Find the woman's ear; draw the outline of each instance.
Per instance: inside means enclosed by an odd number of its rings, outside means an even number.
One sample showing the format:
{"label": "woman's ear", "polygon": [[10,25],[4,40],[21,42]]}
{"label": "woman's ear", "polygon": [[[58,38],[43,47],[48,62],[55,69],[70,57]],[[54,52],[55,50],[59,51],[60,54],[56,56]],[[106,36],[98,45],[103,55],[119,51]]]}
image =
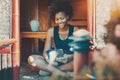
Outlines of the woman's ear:
{"label": "woman's ear", "polygon": [[69,20],[69,16],[67,16],[67,20]]}

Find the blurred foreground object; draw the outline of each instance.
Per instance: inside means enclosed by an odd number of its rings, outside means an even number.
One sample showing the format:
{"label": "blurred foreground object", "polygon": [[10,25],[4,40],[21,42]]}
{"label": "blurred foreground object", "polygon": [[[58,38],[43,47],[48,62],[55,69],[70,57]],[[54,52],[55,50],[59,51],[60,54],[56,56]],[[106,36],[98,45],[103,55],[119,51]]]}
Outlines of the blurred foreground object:
{"label": "blurred foreground object", "polygon": [[90,41],[92,38],[90,34],[87,30],[83,29],[82,29],[75,31],[73,34],[73,36],[71,36],[68,38],[73,40],[73,42],[72,42],[68,45],[72,48],[69,49],[74,52],[74,64],[73,62],[74,68],[74,77],[79,77],[79,72],[81,72],[81,70],[82,70],[84,66],[88,66],[88,58],[89,52],[91,49],[89,48],[93,45]]}
{"label": "blurred foreground object", "polygon": [[106,47],[99,49],[94,51],[93,56],[93,61],[95,64],[94,70],[96,75],[98,79],[98,80],[102,79],[103,80],[103,79],[108,80],[119,80],[120,78],[120,72],[119,67],[120,69],[120,62],[119,64],[120,60],[120,17],[116,17],[118,18],[111,19],[105,26],[107,30],[107,36],[106,43]]}

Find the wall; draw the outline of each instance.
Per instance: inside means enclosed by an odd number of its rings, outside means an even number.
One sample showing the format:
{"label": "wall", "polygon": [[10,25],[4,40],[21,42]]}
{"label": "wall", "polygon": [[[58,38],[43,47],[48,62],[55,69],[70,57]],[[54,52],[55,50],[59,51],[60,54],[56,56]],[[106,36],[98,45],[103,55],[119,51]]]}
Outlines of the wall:
{"label": "wall", "polygon": [[21,28],[20,26],[21,33],[23,31],[31,31],[30,27],[29,22],[34,19],[38,19],[38,0],[19,0],[21,1],[20,4],[21,2],[20,9],[20,13],[21,15],[20,20],[20,24]]}
{"label": "wall", "polygon": [[[21,14],[20,19],[20,30],[21,32],[25,32],[29,31],[30,33],[31,29],[29,23],[32,19],[38,19],[38,0],[20,0],[20,16]],[[32,51],[33,47],[32,49],[33,44],[32,44],[34,39],[21,39],[21,61],[26,61],[27,63],[27,58],[32,52]]]}
{"label": "wall", "polygon": [[39,8],[38,12],[39,18],[38,16],[40,23],[40,29],[38,30],[42,31],[40,30],[45,31],[50,27],[49,14],[49,9],[48,4],[49,6],[48,1],[49,0],[38,0],[38,10]]}
{"label": "wall", "polygon": [[[83,28],[87,28],[87,0],[70,0],[71,3],[73,7],[74,13],[73,11],[74,14],[72,20],[68,23],[75,25],[75,26],[79,26],[81,28],[82,27]],[[39,8],[38,7],[39,10],[38,12],[40,24],[40,30],[46,30],[50,27],[51,27],[52,24],[50,23],[49,18],[49,8],[50,6],[48,0],[38,0],[39,4],[38,2],[39,6],[38,4]]]}
{"label": "wall", "polygon": [[[40,32],[42,30],[47,30],[50,26],[51,28],[51,25],[49,19],[49,2],[50,4],[49,0],[21,0],[21,31],[31,31],[30,26],[29,24],[30,20],[34,19],[38,19],[40,22],[40,30],[39,28]],[[85,26],[87,26],[87,0],[70,0],[70,1],[72,5],[74,10],[74,14],[72,20],[71,19],[70,24],[72,24],[80,27]]]}
{"label": "wall", "polygon": [[72,20],[70,23],[77,26],[82,27],[86,27],[87,29],[87,0],[70,0],[73,7],[74,13]]}

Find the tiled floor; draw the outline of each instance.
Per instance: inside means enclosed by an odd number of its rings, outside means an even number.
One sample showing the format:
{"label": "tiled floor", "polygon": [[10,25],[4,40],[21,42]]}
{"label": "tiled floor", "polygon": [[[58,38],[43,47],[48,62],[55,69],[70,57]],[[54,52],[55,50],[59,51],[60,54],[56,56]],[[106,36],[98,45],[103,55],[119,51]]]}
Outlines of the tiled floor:
{"label": "tiled floor", "polygon": [[63,77],[57,74],[56,73],[51,76],[41,76],[37,73],[40,71],[33,68],[27,64],[26,63],[22,63],[20,69],[20,79],[18,80],[73,80],[71,78]]}
{"label": "tiled floor", "polygon": [[31,67],[26,63],[22,63],[20,69],[20,80],[44,80],[44,77],[43,77],[38,74],[38,70],[36,70]]}
{"label": "tiled floor", "polygon": [[67,79],[67,77],[63,77],[57,74],[56,73],[51,76],[41,76],[37,73],[40,71],[33,68],[26,63],[22,63],[20,69],[20,79],[18,80],[72,80],[72,79],[68,77]]}
{"label": "tiled floor", "polygon": [[44,80],[44,77],[42,77],[35,75],[23,75],[25,76],[21,76],[20,79],[21,80]]}

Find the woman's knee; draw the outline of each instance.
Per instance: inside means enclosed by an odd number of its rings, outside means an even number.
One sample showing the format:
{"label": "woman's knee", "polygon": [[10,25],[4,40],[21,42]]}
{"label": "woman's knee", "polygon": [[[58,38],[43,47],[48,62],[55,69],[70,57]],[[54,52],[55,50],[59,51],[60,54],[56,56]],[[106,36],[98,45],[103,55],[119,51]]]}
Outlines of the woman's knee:
{"label": "woman's knee", "polygon": [[31,66],[35,66],[36,65],[32,63],[34,63],[34,59],[33,55],[32,55],[28,57],[28,64],[33,65]]}
{"label": "woman's knee", "polygon": [[28,58],[28,64],[29,64],[35,67],[37,65],[36,61],[37,61],[42,58],[44,57],[37,55],[30,55]]}

